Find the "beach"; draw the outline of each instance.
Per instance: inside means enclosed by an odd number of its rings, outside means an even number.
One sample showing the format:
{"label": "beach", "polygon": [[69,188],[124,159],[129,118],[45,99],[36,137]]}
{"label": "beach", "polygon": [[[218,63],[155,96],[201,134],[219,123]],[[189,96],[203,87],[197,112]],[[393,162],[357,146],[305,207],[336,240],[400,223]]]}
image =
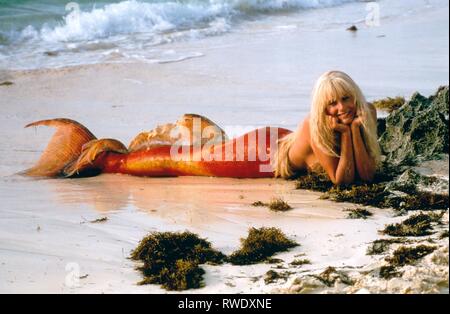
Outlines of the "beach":
{"label": "beach", "polygon": [[[430,6],[416,0],[412,6],[406,1],[380,1],[382,18],[378,27],[365,25],[365,3],[348,3],[337,7],[308,10],[295,13],[278,13],[265,18],[245,21],[220,35],[168,42],[159,47],[158,59],[126,58],[109,52],[107,61],[66,66],[55,61],[56,67],[26,68],[27,63],[17,61],[23,68],[13,68],[10,58],[0,64],[0,81],[10,81],[12,85],[0,87],[0,128],[2,161],[0,165],[0,293],[168,293],[158,285],[136,285],[143,277],[136,269],[137,263],[129,259],[130,253],[147,233],[157,231],[191,231],[210,241],[214,247],[227,254],[233,252],[250,227],[277,227],[301,245],[287,252],[278,254],[291,274],[287,280],[266,284],[263,276],[274,264],[205,266],[205,287],[184,293],[297,293],[295,279],[305,274],[321,272],[328,267],[357,270],[372,269],[381,262],[379,257],[366,255],[368,245],[380,237],[378,231],[388,224],[404,220],[391,209],[368,208],[374,215],[368,219],[346,219],[346,209],[359,207],[353,204],[320,199],[321,193],[295,189],[295,182],[278,179],[236,179],[203,177],[145,178],[106,174],[91,178],[71,179],[38,179],[21,176],[17,173],[30,167],[38,160],[54,130],[45,127],[24,129],[26,124],[37,120],[64,117],[79,121],[98,138],[115,138],[127,145],[139,132],[176,120],[184,113],[197,113],[209,118],[220,126],[232,137],[261,126],[277,126],[293,130],[308,113],[312,86],[319,75],[332,68],[348,72],[358,83],[369,101],[390,96],[410,97],[416,91],[428,97],[442,85],[448,85],[449,64],[448,1],[430,1]],[[448,293],[448,239],[439,239],[437,233],[432,237],[440,249],[421,264],[411,269],[411,277],[393,282],[373,281],[361,275],[353,288],[343,285],[305,290],[316,293]],[[256,201],[266,202],[273,198],[282,198],[294,208],[287,212],[273,212],[263,207],[251,206]],[[422,165],[424,171],[448,180],[448,158],[441,161]],[[288,266],[298,256],[304,256],[312,263],[301,267]],[[316,21],[333,15],[333,24],[324,26]],[[437,227],[436,231],[448,230],[448,210],[444,216],[445,225]],[[357,33],[345,30],[353,23],[358,27]],[[339,17],[347,14],[352,18],[339,23]],[[433,259],[442,258],[443,262],[433,265]]]}

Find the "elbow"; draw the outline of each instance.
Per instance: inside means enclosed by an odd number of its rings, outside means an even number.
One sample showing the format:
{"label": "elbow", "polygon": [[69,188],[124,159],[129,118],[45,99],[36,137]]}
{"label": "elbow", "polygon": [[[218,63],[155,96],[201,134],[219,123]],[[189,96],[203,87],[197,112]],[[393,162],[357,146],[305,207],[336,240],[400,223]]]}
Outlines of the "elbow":
{"label": "elbow", "polygon": [[330,179],[334,185],[346,185],[350,184],[354,182],[354,178],[338,177],[335,176],[331,177],[330,175]]}
{"label": "elbow", "polygon": [[334,182],[332,181],[334,184],[339,186],[342,185],[348,185],[353,183],[355,181],[353,180],[347,180],[349,179],[345,180],[343,179],[339,180],[338,179],[334,180]]}
{"label": "elbow", "polygon": [[362,171],[359,175],[360,180],[366,183],[370,183],[373,182],[375,175],[375,167],[371,167],[370,169],[366,169],[366,171]]}
{"label": "elbow", "polygon": [[362,181],[366,183],[370,183],[374,181],[376,170],[377,172],[377,164],[375,160],[373,159],[369,159],[367,163],[361,168],[358,174],[358,175],[361,180]]}
{"label": "elbow", "polygon": [[361,181],[365,183],[369,183],[373,182],[374,178],[374,173],[367,173],[369,174],[360,175],[360,177]]}

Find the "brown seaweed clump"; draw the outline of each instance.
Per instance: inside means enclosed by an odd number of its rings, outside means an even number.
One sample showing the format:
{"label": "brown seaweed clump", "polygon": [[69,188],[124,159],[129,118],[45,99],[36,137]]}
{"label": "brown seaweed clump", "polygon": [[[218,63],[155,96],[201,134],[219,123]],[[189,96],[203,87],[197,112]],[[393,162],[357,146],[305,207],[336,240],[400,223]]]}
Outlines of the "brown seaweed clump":
{"label": "brown seaweed clump", "polygon": [[402,236],[424,236],[432,234],[432,223],[440,222],[440,220],[442,217],[443,213],[437,214],[428,214],[418,213],[420,214],[413,215],[407,219],[400,223],[388,225],[381,232],[388,235],[393,236],[401,237]]}
{"label": "brown seaweed clump", "polygon": [[252,203],[252,206],[259,207],[263,207],[267,206],[267,204],[261,201],[254,201],[256,202]]}
{"label": "brown seaweed clump", "polygon": [[435,251],[437,247],[424,245],[420,245],[415,247],[407,247],[403,246],[396,250],[391,257],[387,257],[385,260],[390,263],[391,266],[399,266],[412,265],[425,256]]}
{"label": "brown seaweed clump", "polygon": [[379,269],[379,277],[388,280],[392,278],[400,276],[402,273],[397,271],[396,267],[395,267],[391,265],[387,265],[385,266],[381,266]]}
{"label": "brown seaweed clump", "polygon": [[273,283],[279,279],[283,279],[286,280],[289,276],[290,275],[294,273],[286,271],[284,272],[277,272],[273,270],[268,270],[264,278],[265,284],[269,284]]}
{"label": "brown seaweed clump", "polygon": [[161,284],[164,289],[171,290],[184,290],[192,288],[198,288],[202,286],[204,270],[199,267],[199,264],[209,263],[218,264],[222,263],[225,259],[225,255],[220,252],[213,249],[210,242],[200,238],[195,234],[188,232],[179,233],[167,232],[156,232],[150,234],[143,239],[135,250],[131,254],[131,259],[143,261],[143,266],[138,268],[143,272],[144,278],[139,284]]}
{"label": "brown seaweed clump", "polygon": [[241,248],[230,255],[228,259],[233,265],[246,265],[253,264],[264,261],[275,253],[285,251],[299,245],[294,241],[288,239],[280,229],[263,227],[258,229],[254,228],[250,228],[247,238],[241,240]]}
{"label": "brown seaweed clump", "polygon": [[338,202],[349,202],[363,205],[376,207],[383,208],[387,207],[385,201],[389,194],[389,192],[385,191],[385,184],[364,184],[362,185],[354,185],[349,188],[336,186],[332,188],[325,194],[323,198],[332,200]]}
{"label": "brown seaweed clump", "polygon": [[347,218],[352,219],[366,219],[369,217],[373,216],[373,214],[369,211],[363,208],[356,208],[354,209],[350,209],[344,210],[348,212],[349,212]]}
{"label": "brown seaweed clump", "polygon": [[354,281],[346,274],[344,272],[338,271],[333,267],[327,267],[323,272],[318,275],[312,275],[313,277],[317,279],[324,284],[329,287],[331,287],[337,282],[341,282],[347,285],[353,285]]}
{"label": "brown seaweed clump", "polygon": [[286,202],[283,199],[279,198],[273,198],[269,203],[265,203],[261,201],[257,201],[253,203],[252,202],[252,206],[259,207],[268,207],[270,210],[275,211],[287,211],[293,208]]}
{"label": "brown seaweed clump", "polygon": [[287,211],[291,209],[293,208],[288,204],[288,203],[283,200],[279,198],[277,199],[272,199],[268,205],[269,209],[273,211]]}
{"label": "brown seaweed clump", "polygon": [[420,259],[436,250],[435,246],[420,245],[415,247],[409,247],[403,246],[399,248],[395,251],[391,257],[386,257],[385,259],[389,264],[380,267],[377,271],[378,277],[388,280],[394,277],[398,277],[402,275],[402,272],[398,271],[396,267],[401,267],[407,265],[413,265]]}
{"label": "brown seaweed clump", "polygon": [[[347,202],[381,208],[391,208],[408,211],[415,210],[428,210],[445,209],[449,208],[449,198],[448,194],[438,194],[425,191],[418,191],[415,184],[393,181],[397,174],[395,169],[388,165],[384,164],[382,169],[376,175],[372,183],[369,184],[360,182],[356,182],[351,185],[343,185],[337,186],[332,183],[324,172],[312,172],[301,176],[297,178],[296,185],[296,189],[304,189],[326,193],[320,198],[340,202]],[[431,184],[433,179],[426,178],[427,183]],[[264,206],[263,202],[259,206]],[[395,193],[396,190],[401,193]],[[258,206],[256,203],[253,205]]]}
{"label": "brown seaweed clump", "polygon": [[292,266],[300,266],[308,264],[312,264],[311,263],[309,259],[296,259],[289,264]]}
{"label": "brown seaweed clump", "polygon": [[410,211],[417,210],[434,210],[445,209],[449,207],[449,198],[448,194],[437,194],[429,192],[422,191],[418,191],[414,188],[406,189],[398,189],[402,192],[406,193],[408,195],[401,197],[392,197],[386,200],[385,205],[388,207],[392,207],[395,209]]}
{"label": "brown seaweed clump", "polygon": [[369,255],[379,255],[384,253],[388,251],[390,247],[391,244],[395,244],[406,243],[408,242],[408,240],[404,238],[400,238],[398,239],[379,239],[372,242],[371,246],[368,247],[366,254]]}
{"label": "brown seaweed clump", "polygon": [[[321,170],[322,171],[309,172],[300,176],[296,180],[296,189],[303,189],[320,192],[325,192],[334,191],[334,188],[338,188],[329,178],[325,171]],[[383,183],[385,184],[393,180],[396,174],[395,171],[386,165],[385,164],[383,169],[376,173],[373,181],[370,185],[378,184]],[[338,190],[346,190],[351,189],[352,186],[356,186],[365,185],[365,183],[359,182],[355,182],[354,184],[348,185],[340,185]]]}
{"label": "brown seaweed clump", "polygon": [[98,223],[105,222],[109,219],[106,217],[103,217],[90,221],[90,223]]}
{"label": "brown seaweed clump", "polygon": [[284,262],[284,260],[277,258],[269,258],[264,261],[268,264],[280,264]]}
{"label": "brown seaweed clump", "polygon": [[378,109],[386,111],[390,113],[393,111],[398,109],[406,103],[405,98],[400,96],[398,96],[394,98],[389,97],[382,99],[373,101],[372,104]]}
{"label": "brown seaweed clump", "polygon": [[13,82],[9,81],[2,81],[4,82],[0,82],[0,86],[10,86],[14,84]]}
{"label": "brown seaweed clump", "polygon": [[447,230],[443,231],[439,236],[439,240],[440,238],[441,240],[447,238],[449,238],[449,230]]}
{"label": "brown seaweed clump", "polygon": [[387,208],[391,207],[397,210],[404,210],[408,211],[417,210],[432,210],[445,209],[449,207],[449,202],[448,195],[436,194],[428,192],[417,191],[416,189],[405,189],[402,191],[404,195],[400,196],[393,196],[388,190],[385,183],[376,183],[372,184],[354,185],[350,187],[335,186],[329,190],[326,194],[321,197],[324,199],[330,199],[337,202],[349,202],[369,206],[381,208]]}
{"label": "brown seaweed clump", "polygon": [[319,173],[311,172],[311,173],[301,176],[297,179],[296,184],[296,189],[302,189],[315,191],[322,192],[326,192],[330,190],[334,185],[325,173]]}

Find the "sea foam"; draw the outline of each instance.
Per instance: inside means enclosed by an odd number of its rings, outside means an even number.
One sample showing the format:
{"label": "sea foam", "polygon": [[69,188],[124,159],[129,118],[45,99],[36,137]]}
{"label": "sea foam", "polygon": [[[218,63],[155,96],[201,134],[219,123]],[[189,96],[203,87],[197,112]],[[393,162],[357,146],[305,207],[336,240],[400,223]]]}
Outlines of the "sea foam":
{"label": "sea foam", "polygon": [[[58,26],[49,27],[44,25],[37,33],[42,40],[53,42],[82,41],[100,39],[123,34],[145,33],[158,34],[187,29],[195,30],[204,28],[219,19],[229,24],[236,20],[259,14],[269,14],[275,12],[317,8],[337,5],[353,1],[351,0],[215,0],[201,1],[197,0],[185,1],[173,1],[153,3],[130,0],[106,5],[102,8],[94,8],[89,11],[74,10],[64,17],[62,22]],[[32,33],[29,29],[25,29],[28,35]]]}

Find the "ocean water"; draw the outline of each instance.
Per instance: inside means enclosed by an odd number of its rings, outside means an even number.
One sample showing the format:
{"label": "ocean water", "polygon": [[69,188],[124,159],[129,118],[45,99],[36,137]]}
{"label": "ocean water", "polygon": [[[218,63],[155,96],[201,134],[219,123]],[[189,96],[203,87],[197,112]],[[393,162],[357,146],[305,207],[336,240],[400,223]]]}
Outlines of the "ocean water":
{"label": "ocean water", "polygon": [[246,21],[260,20],[275,15],[287,15],[303,11],[338,6],[352,2],[361,2],[361,0],[203,0],[93,1],[86,0],[71,2],[64,0],[0,0],[0,68],[21,69],[64,66],[87,63],[135,60],[150,62],[171,62],[201,56],[201,53],[177,55],[165,53],[159,46],[175,41],[193,40],[207,36],[218,36],[230,32]]}
{"label": "ocean water", "polygon": [[[181,53],[165,50],[163,45],[174,41],[193,40],[210,36],[220,36],[237,30],[250,21],[261,21],[276,17],[287,17],[295,15],[305,19],[304,28],[324,28],[362,22],[374,4],[384,1],[370,2],[366,0],[157,0],[97,1],[83,0],[72,2],[65,0],[0,0],[0,69],[25,69],[46,68],[103,62],[171,62],[202,56],[202,52]],[[391,8],[382,12],[384,16],[395,13],[402,14],[406,9],[415,8],[419,10],[425,6],[438,5],[443,0],[411,0],[407,1],[385,0]],[[358,5],[358,14],[354,14],[354,5]],[[342,6],[352,6],[349,10],[342,10]],[[397,1],[399,6],[394,10]]]}

